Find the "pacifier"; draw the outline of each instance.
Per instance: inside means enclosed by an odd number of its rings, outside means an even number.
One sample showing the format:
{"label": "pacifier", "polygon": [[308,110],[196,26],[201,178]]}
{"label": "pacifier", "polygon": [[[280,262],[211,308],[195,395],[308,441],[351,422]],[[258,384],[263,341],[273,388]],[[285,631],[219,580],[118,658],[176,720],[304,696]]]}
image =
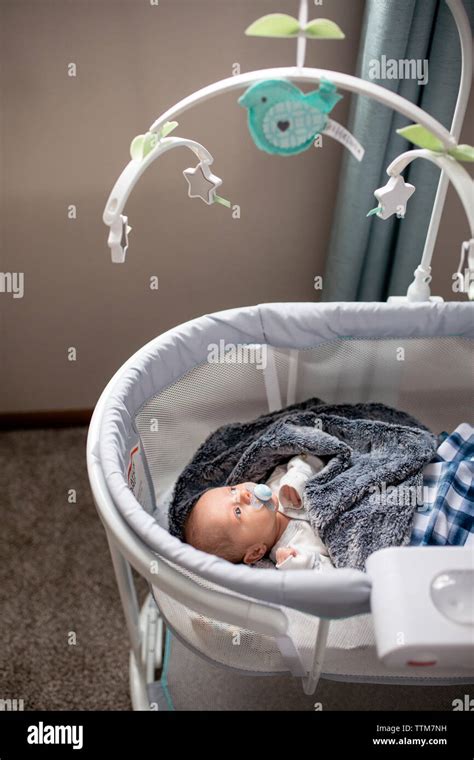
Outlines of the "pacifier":
{"label": "pacifier", "polygon": [[265,506],[272,511],[276,509],[272,499],[272,490],[266,485],[262,483],[258,484],[248,484],[248,489],[252,497],[250,504],[257,510]]}

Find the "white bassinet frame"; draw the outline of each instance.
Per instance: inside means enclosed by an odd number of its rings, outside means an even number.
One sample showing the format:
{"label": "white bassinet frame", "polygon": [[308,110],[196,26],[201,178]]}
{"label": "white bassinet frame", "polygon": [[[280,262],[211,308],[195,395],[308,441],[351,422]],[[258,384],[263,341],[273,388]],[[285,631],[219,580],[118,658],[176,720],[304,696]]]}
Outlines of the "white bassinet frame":
{"label": "white bassinet frame", "polygon": [[[288,598],[276,591],[266,597],[264,593],[245,594],[235,567],[235,593],[226,593],[201,585],[167,561],[160,561],[157,575],[153,569],[160,555],[150,538],[154,531],[149,522],[138,530],[133,521],[138,503],[127,489],[123,467],[114,462],[110,470],[109,452],[104,446],[104,438],[109,442],[128,426],[133,429],[132,408],[136,400],[132,384],[145,378],[144,365],[153,351],[179,344],[185,357],[199,334],[195,330],[198,320],[173,330],[142,348],[121,367],[104,390],[94,412],[89,431],[87,453],[89,477],[95,502],[107,536],[131,644],[130,661],[130,679],[133,708],[141,710],[151,710],[149,686],[162,662],[163,623],[160,615],[150,596],[140,612],[131,567],[145,578],[151,587],[169,595],[201,615],[274,639],[289,673],[302,678],[305,693],[313,694],[323,667],[332,618],[367,614],[370,609],[370,578],[357,571],[337,570],[338,579],[343,574],[349,590],[338,611],[328,600],[328,588],[321,590],[321,600],[298,602],[291,599],[291,577],[287,579]],[[470,69],[469,24],[460,0],[447,0],[459,30],[463,60],[460,89],[451,133],[425,112],[399,96],[369,82],[338,72],[300,67],[268,69],[239,75],[206,87],[181,101],[163,114],[152,125],[149,130],[156,133],[167,122],[194,105],[222,92],[247,86],[253,82],[270,77],[282,77],[301,82],[318,83],[322,77],[330,78],[338,87],[371,97],[425,126],[449,149],[457,143],[470,89]],[[411,304],[410,305],[360,304],[298,304],[310,309],[311,318],[330,317],[318,334],[321,342],[346,335],[367,335],[366,325],[383,315],[383,325],[375,337],[395,335],[409,337],[451,334],[472,335],[472,312],[467,304]],[[265,388],[269,410],[294,402],[298,367],[298,351],[290,335],[285,333],[285,321],[282,317],[272,336],[253,334],[251,342],[269,345],[269,360],[265,373]],[[117,182],[106,204],[103,222],[112,227],[119,220],[130,192],[145,169],[171,144],[185,144],[200,156],[205,149],[181,138],[163,138],[143,162],[131,161]],[[291,635],[287,607],[304,610],[319,618],[310,659],[303,661]],[[442,172],[422,262],[425,274],[429,265],[446,191],[446,176]],[[458,673],[430,679],[391,675],[372,677],[368,672],[366,681],[423,683],[470,682],[473,678]],[[272,346],[288,349],[289,364],[284,401],[273,358]],[[204,562],[202,577],[218,579],[221,559],[214,563]],[[119,505],[123,499],[136,502],[129,513]],[[281,312],[289,306],[282,304],[268,307]],[[119,391],[123,392],[126,386],[127,392],[117,406]],[[458,187],[466,209],[465,189]],[[350,316],[351,332],[347,331],[346,315]],[[158,392],[158,387],[149,385],[149,394]],[[187,546],[193,556],[203,554]],[[119,483],[120,496],[113,486],[115,480]],[[181,341],[183,328],[188,342]],[[221,314],[210,316],[219,322]],[[248,310],[238,310],[240,318]],[[291,573],[279,573],[281,579]],[[158,543],[169,539],[160,536]],[[175,372],[176,380],[183,370]],[[124,409],[124,415],[113,428]]]}
{"label": "white bassinet frame", "polygon": [[[412,340],[418,338],[459,336],[466,339],[474,339],[473,305],[468,303],[395,305],[394,304],[274,304],[232,310],[194,320],[157,338],[138,352],[123,366],[105,389],[94,413],[88,437],[88,468],[94,498],[108,537],[132,646],[131,667],[133,703],[143,709],[147,705],[146,674],[155,655],[154,647],[149,647],[147,659],[143,659],[142,649],[144,637],[140,631],[138,606],[130,569],[131,564],[157,591],[169,594],[190,609],[215,620],[271,637],[275,640],[289,672],[304,679],[305,690],[311,693],[316,686],[329,628],[329,620],[367,613],[370,609],[370,577],[356,570],[338,570],[332,577],[315,581],[311,571],[277,573],[234,566],[182,544],[167,533],[138,503],[128,489],[125,473],[127,451],[134,446],[134,419],[146,399],[177,381],[205,358],[208,345],[221,338],[227,342],[267,345],[294,351],[316,343],[326,344],[338,337]],[[295,608],[327,620],[317,628],[310,666],[307,659],[303,662],[291,638],[289,608]],[[279,406],[282,395],[275,372],[271,370],[265,384],[269,406]],[[176,569],[176,564],[191,571],[196,576],[229,589],[227,594],[202,586]],[[440,682],[459,682],[464,675],[440,672]],[[426,679],[410,678],[402,672],[399,681],[426,683]],[[388,671],[377,680],[393,682],[397,675]],[[152,571],[159,557],[158,574]]]}

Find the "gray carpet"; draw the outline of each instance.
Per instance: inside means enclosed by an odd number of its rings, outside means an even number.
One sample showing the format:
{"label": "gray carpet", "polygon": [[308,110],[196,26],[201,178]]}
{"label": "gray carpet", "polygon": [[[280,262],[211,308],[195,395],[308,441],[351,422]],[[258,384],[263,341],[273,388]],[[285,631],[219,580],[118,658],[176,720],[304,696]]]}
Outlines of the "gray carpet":
{"label": "gray carpet", "polygon": [[[104,532],[92,502],[85,465],[86,429],[74,429],[4,432],[0,437],[0,672],[1,676],[0,699],[23,699],[26,710],[103,709],[127,710],[131,708],[128,685],[128,640]],[[305,697],[299,683],[291,678],[250,678],[219,669],[197,657],[173,640],[168,678],[170,690],[176,709],[183,710],[279,710],[313,710],[315,702],[320,702],[324,710],[450,710],[452,700],[469,692],[469,686],[435,687],[373,686],[322,681],[315,696]],[[68,503],[69,489],[77,490],[77,503]],[[142,598],[146,587],[141,582],[139,590]]]}

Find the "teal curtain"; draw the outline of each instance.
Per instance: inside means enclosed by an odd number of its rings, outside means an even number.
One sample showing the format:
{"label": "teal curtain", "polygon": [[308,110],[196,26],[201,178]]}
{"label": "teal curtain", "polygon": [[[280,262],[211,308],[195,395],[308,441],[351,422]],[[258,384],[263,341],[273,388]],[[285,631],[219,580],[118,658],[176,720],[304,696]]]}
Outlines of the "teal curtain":
{"label": "teal curtain", "polygon": [[[366,213],[377,204],[372,192],[387,183],[386,167],[398,154],[414,146],[396,134],[395,130],[412,122],[406,118],[365,96],[353,95],[348,127],[366,149],[363,161],[359,163],[345,150],[322,293],[326,301],[384,301],[389,295],[404,295],[421,258],[440,173],[437,167],[426,161],[415,161],[404,172],[405,179],[417,188],[409,201],[404,219],[391,218],[385,221],[374,216],[367,218]],[[461,67],[460,47],[456,26],[445,0],[367,0],[356,74],[364,79],[370,80],[371,61],[385,59],[428,59],[428,82],[420,85],[416,79],[375,79],[371,80],[413,102],[433,116],[449,129],[457,97]],[[474,0],[464,0],[464,4],[472,25]]]}

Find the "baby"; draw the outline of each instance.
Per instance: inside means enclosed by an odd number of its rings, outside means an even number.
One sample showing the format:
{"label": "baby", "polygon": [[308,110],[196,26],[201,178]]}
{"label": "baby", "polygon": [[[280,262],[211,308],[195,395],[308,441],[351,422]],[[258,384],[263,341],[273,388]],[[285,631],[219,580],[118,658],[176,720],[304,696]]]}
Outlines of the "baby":
{"label": "baby", "polygon": [[332,566],[327,551],[316,530],[310,526],[308,513],[303,505],[302,493],[307,480],[324,467],[324,462],[318,457],[306,453],[291,458],[287,464],[278,466],[273,472],[267,482],[269,489],[266,502],[259,500],[254,493],[256,483],[246,483],[209,489],[198,500],[189,514],[184,527],[184,537],[186,542],[203,551],[216,555],[234,563],[254,564],[268,554],[278,569],[322,569],[323,564]]}

